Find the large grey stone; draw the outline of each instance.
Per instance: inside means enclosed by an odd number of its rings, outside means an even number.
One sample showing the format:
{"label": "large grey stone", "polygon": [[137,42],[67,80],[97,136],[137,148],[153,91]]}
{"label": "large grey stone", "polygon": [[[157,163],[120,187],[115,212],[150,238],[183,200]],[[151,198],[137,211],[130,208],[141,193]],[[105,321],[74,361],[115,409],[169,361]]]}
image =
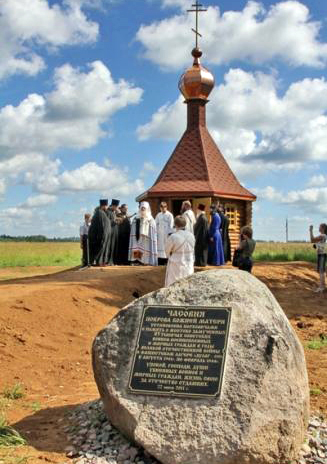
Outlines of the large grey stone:
{"label": "large grey stone", "polygon": [[[296,457],[303,442],[309,415],[309,392],[306,365],[302,346],[275,298],[265,285],[247,272],[233,270],[212,270],[198,273],[171,286],[146,295],[124,308],[96,338],[93,347],[93,365],[96,382],[110,420],[122,433],[142,446],[163,464],[275,464],[285,463]],[[233,307],[223,387],[220,398],[201,399],[177,398],[132,394],[128,392],[128,382],[143,306],[150,304],[225,306]]]}

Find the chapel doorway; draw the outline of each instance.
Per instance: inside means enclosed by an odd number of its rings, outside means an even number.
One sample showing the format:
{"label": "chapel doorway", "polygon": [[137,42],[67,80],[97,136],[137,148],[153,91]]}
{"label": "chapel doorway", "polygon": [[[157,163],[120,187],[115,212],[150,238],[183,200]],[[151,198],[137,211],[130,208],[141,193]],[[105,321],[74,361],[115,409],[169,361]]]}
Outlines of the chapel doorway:
{"label": "chapel doorway", "polygon": [[179,200],[172,200],[172,211],[171,211],[174,217],[175,217],[181,214],[181,209],[183,201],[186,201],[182,199],[177,199]]}

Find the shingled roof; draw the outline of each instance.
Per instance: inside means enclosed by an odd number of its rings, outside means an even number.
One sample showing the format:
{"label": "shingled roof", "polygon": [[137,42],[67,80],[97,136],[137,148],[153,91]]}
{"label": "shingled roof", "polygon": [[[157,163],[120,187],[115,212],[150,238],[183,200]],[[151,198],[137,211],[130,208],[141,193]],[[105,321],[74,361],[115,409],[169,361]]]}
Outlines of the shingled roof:
{"label": "shingled roof", "polygon": [[242,186],[233,173],[208,131],[206,125],[206,106],[210,92],[214,86],[214,76],[200,64],[199,58],[203,53],[196,47],[192,52],[194,59],[193,66],[186,71],[181,78],[179,84],[180,91],[184,95],[187,106],[187,128],[175,149],[155,183],[148,191],[138,197],[137,200],[148,198],[163,197],[187,198],[194,197],[210,197],[214,196],[252,201],[256,200],[256,196]]}
{"label": "shingled roof", "polygon": [[205,125],[200,125],[196,124],[195,127],[188,127],[162,171],[155,183],[142,197],[167,197],[216,196],[254,201],[257,197],[241,185],[232,171],[212,138]]}

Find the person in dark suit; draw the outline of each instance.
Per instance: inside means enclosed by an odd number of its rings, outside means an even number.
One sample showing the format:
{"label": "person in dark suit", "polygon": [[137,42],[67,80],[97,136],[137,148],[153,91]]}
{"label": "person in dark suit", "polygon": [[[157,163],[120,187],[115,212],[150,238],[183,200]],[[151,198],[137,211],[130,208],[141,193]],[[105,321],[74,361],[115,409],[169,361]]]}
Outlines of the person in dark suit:
{"label": "person in dark suit", "polygon": [[208,222],[205,211],[205,204],[199,204],[198,207],[197,218],[196,222],[194,226],[195,244],[195,266],[203,267],[207,266],[208,256],[208,244],[209,238],[208,231],[209,227]]}
{"label": "person in dark suit", "polygon": [[225,209],[223,205],[219,205],[218,208],[218,213],[220,217],[221,221],[220,229],[223,245],[225,262],[231,261],[231,244],[229,234],[229,219],[225,213]]}

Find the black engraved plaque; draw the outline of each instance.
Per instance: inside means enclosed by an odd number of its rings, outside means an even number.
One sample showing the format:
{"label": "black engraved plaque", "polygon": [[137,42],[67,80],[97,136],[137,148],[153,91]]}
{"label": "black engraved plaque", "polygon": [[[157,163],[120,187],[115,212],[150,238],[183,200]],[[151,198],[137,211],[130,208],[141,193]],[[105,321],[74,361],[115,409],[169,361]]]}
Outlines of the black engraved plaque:
{"label": "black engraved plaque", "polygon": [[191,397],[211,397],[220,395],[223,380],[224,368],[231,314],[231,308],[214,307],[148,306],[144,308],[135,349],[129,384],[129,390],[134,393]]}

